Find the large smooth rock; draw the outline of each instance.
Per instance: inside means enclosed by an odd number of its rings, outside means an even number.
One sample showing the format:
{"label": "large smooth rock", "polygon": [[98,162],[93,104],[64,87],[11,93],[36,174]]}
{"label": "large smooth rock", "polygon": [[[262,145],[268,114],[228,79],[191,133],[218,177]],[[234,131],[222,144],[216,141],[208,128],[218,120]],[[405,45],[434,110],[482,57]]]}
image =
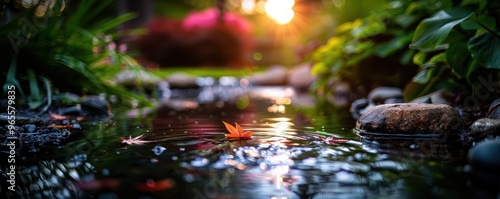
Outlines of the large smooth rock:
{"label": "large smooth rock", "polygon": [[458,134],[462,125],[462,121],[458,113],[450,105],[434,104],[408,103],[403,103],[399,104],[386,104],[376,106],[370,109],[359,118],[356,123],[356,128],[370,132],[393,134]]}

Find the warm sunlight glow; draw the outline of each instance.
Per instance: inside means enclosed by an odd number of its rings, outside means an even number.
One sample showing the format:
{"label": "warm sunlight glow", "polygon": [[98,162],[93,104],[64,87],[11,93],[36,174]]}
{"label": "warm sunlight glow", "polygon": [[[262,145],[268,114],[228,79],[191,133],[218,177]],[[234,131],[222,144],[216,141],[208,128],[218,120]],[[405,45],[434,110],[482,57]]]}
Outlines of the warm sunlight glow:
{"label": "warm sunlight glow", "polygon": [[294,6],[295,2],[294,0],[268,0],[265,5],[265,11],[267,15],[277,23],[280,24],[286,24],[290,22],[293,18],[294,16],[294,12],[292,8]]}
{"label": "warm sunlight glow", "polygon": [[265,12],[265,3],[266,5],[265,1],[261,0],[262,1],[257,1],[256,5],[255,6],[255,10],[257,13],[264,14]]}
{"label": "warm sunlight glow", "polygon": [[255,6],[255,1],[253,0],[242,0],[241,4],[241,8],[242,12],[246,14],[250,14],[253,13]]}

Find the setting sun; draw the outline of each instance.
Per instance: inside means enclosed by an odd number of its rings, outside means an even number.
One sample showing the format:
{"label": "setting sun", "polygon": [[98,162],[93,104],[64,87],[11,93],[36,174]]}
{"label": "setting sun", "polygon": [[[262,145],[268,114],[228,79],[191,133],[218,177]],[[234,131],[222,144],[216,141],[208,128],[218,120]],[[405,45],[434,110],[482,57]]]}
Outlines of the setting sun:
{"label": "setting sun", "polygon": [[294,12],[292,8],[294,6],[295,2],[294,0],[268,0],[265,5],[265,11],[267,15],[277,23],[280,24],[286,24],[290,22],[293,18],[294,16]]}

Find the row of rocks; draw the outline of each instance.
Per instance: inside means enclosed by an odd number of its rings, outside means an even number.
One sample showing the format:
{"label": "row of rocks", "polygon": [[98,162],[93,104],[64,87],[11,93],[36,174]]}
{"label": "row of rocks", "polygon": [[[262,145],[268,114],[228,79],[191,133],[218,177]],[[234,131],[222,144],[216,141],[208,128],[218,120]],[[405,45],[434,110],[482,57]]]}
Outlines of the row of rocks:
{"label": "row of rocks", "polygon": [[[265,71],[261,72],[257,72],[247,77],[242,78],[246,84],[259,86],[282,85],[289,85],[300,90],[307,90],[316,78],[311,73],[311,63],[303,63],[305,64],[298,65],[290,69],[282,65],[275,65],[271,66]],[[151,73],[141,70],[124,70],[115,76],[115,83],[128,87],[142,87],[152,89],[162,82],[167,82],[171,88],[194,88],[202,86],[209,86],[214,83],[213,80],[208,81],[202,77],[200,77],[181,72],[177,72],[170,75],[164,79],[162,79]]]}
{"label": "row of rocks", "polygon": [[256,73],[246,78],[251,85],[288,85],[300,90],[306,90],[310,88],[311,84],[315,81],[316,77],[311,74],[311,63],[305,63],[296,66],[291,69],[281,65],[274,65],[269,67],[267,71],[259,73]]}

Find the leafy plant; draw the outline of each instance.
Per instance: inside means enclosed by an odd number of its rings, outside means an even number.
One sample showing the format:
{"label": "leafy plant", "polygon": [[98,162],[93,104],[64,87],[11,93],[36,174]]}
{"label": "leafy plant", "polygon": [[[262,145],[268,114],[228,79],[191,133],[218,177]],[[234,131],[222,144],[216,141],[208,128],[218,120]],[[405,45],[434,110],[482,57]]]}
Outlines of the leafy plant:
{"label": "leafy plant", "polygon": [[[450,8],[442,10],[425,19],[418,25],[410,47],[420,51],[414,58],[415,63],[422,65],[419,72],[405,90],[405,97],[408,101],[412,99],[443,87],[457,86],[472,91],[472,93],[477,94],[482,83],[477,79],[481,76],[494,75],[493,82],[498,82],[498,69],[500,69],[500,35],[498,31],[498,22],[500,14],[500,3],[497,1],[462,0]],[[487,89],[487,92],[494,94],[500,93],[499,90]]]}
{"label": "leafy plant", "polygon": [[[122,100],[138,99],[145,104],[149,102],[142,97],[129,91],[122,87],[113,84],[112,78],[125,67],[143,69],[133,58],[117,50],[111,38],[120,36],[116,31],[116,27],[126,21],[134,18],[136,14],[130,13],[119,16],[110,16],[108,12],[113,1],[109,0],[102,1],[90,0],[88,1],[80,1],[78,5],[73,8],[68,6],[61,16],[55,16],[55,12],[47,12],[44,18],[36,18],[32,16],[33,10],[26,10],[9,23],[2,26],[0,32],[0,53],[9,58],[0,60],[0,68],[7,72],[1,73],[5,80],[4,85],[13,84],[18,87],[20,98],[28,99],[27,103],[31,109],[40,108],[42,112],[44,102],[46,106],[50,105],[50,94],[55,91],[68,91],[83,94],[95,94],[104,93],[117,95]],[[60,10],[57,4],[55,10]]]}
{"label": "leafy plant", "polygon": [[[486,88],[486,91],[480,89],[486,79],[494,84],[499,82],[500,57],[500,34],[498,29],[500,12],[500,2],[491,0],[486,1],[476,0],[428,0],[416,1],[394,0],[387,3],[387,8],[385,12],[375,12],[364,18],[344,23],[337,27],[336,34],[323,46],[317,49],[313,57],[314,62],[313,73],[321,76],[316,86],[316,92],[321,93],[331,92],[328,86],[329,79],[335,79],[350,82],[353,86],[363,85],[367,88],[375,86],[385,85],[405,87],[404,92],[405,101],[409,101],[442,88],[456,88],[476,94],[499,94],[499,89]],[[419,72],[410,70],[414,65],[419,66]],[[393,68],[384,67],[387,63],[394,64]],[[389,71],[398,71],[393,74]]]}
{"label": "leafy plant", "polygon": [[428,0],[416,2],[401,0],[387,2],[383,11],[375,12],[364,18],[358,19],[351,22],[345,22],[337,27],[335,35],[329,39],[327,43],[316,50],[313,55],[314,66],[312,71],[316,75],[320,75],[320,79],[317,83],[315,92],[328,94],[329,90],[328,85],[332,79],[349,82],[353,87],[357,87],[361,86],[367,89],[371,89],[375,86],[393,86],[402,87],[409,81],[416,71],[417,66],[412,63],[412,58],[415,54],[417,50],[407,50],[414,33],[414,30],[420,20],[446,5],[441,3],[437,4],[438,0]]}

